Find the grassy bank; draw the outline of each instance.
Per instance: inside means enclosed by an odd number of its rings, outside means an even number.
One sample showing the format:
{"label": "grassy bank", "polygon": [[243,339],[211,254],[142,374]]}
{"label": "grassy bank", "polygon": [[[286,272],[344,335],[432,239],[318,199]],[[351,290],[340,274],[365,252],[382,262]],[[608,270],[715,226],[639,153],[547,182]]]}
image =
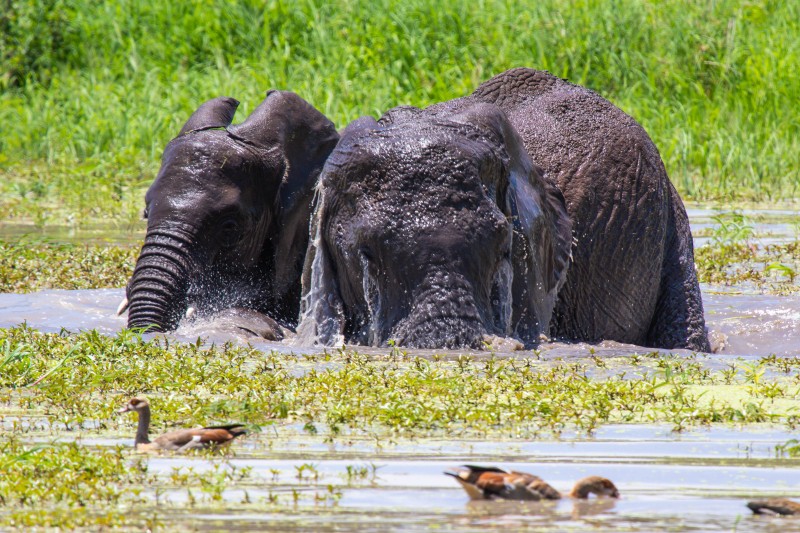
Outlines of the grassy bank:
{"label": "grassy bank", "polygon": [[800,155],[800,82],[793,69],[800,61],[800,6],[795,2],[725,0],[713,3],[653,2],[637,0],[558,2],[457,1],[435,6],[425,1],[363,0],[352,2],[229,2],[199,0],[175,4],[159,2],[35,0],[12,3],[0,16],[0,205],[6,213],[55,223],[72,218],[134,216],[141,207],[142,189],[152,179],[161,149],[200,102],[223,93],[241,99],[239,119],[258,104],[267,88],[294,89],[341,126],[363,114],[376,115],[397,104],[423,105],[463,95],[494,74],[521,65],[545,69],[602,93],[640,121],[653,137],[679,190],[689,198],[797,198]]}

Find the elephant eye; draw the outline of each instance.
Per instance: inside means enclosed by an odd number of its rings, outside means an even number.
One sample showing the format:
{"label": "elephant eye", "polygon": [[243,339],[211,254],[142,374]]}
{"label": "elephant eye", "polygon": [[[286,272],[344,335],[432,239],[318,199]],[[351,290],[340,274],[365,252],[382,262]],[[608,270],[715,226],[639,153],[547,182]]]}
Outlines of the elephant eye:
{"label": "elephant eye", "polygon": [[149,207],[145,207],[142,212],[142,218],[146,220],[147,218],[148,220],[149,212]]}
{"label": "elephant eye", "polygon": [[220,235],[222,242],[226,245],[232,245],[236,243],[238,239],[239,229],[239,225],[237,221],[233,219],[225,219],[219,226]]}
{"label": "elephant eye", "polygon": [[358,253],[360,262],[362,269],[367,275],[372,277],[377,276],[378,272],[378,266],[375,260],[375,257],[370,249],[365,247],[360,247]]}
{"label": "elephant eye", "polygon": [[364,247],[360,247],[362,248],[359,248],[359,255],[362,262],[363,263],[372,263],[373,261],[373,256],[371,252],[368,248]]}

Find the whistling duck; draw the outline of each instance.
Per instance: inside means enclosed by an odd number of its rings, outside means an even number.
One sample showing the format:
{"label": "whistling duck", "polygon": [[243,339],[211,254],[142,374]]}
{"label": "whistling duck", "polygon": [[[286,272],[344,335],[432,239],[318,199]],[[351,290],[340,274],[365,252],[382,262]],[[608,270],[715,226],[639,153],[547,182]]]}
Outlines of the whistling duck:
{"label": "whistling duck", "polygon": [[190,429],[184,429],[172,431],[158,437],[151,442],[149,438],[150,408],[148,401],[142,398],[133,398],[123,407],[119,409],[119,413],[133,411],[138,414],[138,425],[135,440],[135,446],[138,451],[153,451],[164,450],[182,452],[192,449],[196,449],[227,445],[235,438],[246,433],[241,424],[237,424]]}
{"label": "whistling duck", "polygon": [[[443,472],[453,477],[460,483],[472,500],[496,499],[537,501],[542,500],[556,500],[562,497],[561,493],[552,487],[540,478],[531,474],[512,471],[507,471],[494,467],[485,467],[469,465],[464,465],[455,470]],[[597,476],[589,476],[577,482],[568,496],[577,499],[587,499],[591,493],[601,496],[619,498],[619,492],[615,486],[610,480]]]}
{"label": "whistling duck", "polygon": [[800,503],[784,498],[775,498],[766,500],[748,502],[747,506],[752,510],[754,514],[762,514],[788,516],[791,515],[800,515]]}

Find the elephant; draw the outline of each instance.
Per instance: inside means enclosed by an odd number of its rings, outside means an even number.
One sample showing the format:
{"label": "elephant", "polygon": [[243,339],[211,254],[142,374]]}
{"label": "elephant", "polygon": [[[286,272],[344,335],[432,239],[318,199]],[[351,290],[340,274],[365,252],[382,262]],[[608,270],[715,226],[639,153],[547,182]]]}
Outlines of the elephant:
{"label": "elephant", "polygon": [[594,342],[608,340],[666,349],[710,350],[698,281],[694,269],[692,238],[684,205],[669,179],[654,142],[634,119],[594,92],[542,71],[517,67],[482,83],[472,94],[422,109],[404,105],[387,111],[378,121],[366,116],[348,125],[323,168],[303,276],[303,295],[298,340],[326,345],[346,342],[379,346],[393,343],[416,348],[480,348],[489,336],[513,337],[529,348],[544,339]]}
{"label": "elephant", "polygon": [[247,311],[263,314],[260,330],[266,338],[281,339],[282,327],[294,328],[299,312],[302,268],[308,241],[308,229],[315,187],[323,164],[340,138],[332,122],[293,92],[270,90],[261,104],[241,124],[231,125],[239,101],[225,96],[207,101],[196,110],[163,152],[160,170],[145,196],[146,236],[119,310],[128,309],[128,326],[156,331],[173,331],[185,316],[205,316],[231,309],[239,310],[231,316],[247,316]]}

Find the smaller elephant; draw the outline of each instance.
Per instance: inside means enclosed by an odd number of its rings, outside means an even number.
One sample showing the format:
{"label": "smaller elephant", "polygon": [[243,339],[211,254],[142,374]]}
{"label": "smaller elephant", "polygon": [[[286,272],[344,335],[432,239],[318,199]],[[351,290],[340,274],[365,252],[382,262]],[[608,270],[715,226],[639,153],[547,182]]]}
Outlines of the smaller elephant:
{"label": "smaller elephant", "polygon": [[161,169],[145,197],[146,238],[127,288],[127,298],[120,308],[128,307],[128,326],[160,331],[174,330],[183,316],[209,316],[229,308],[243,308],[262,313],[276,321],[275,332],[266,332],[266,337],[280,338],[277,324],[292,328],[296,323],[299,307],[301,273],[308,240],[308,226],[315,186],[323,164],[340,138],[332,122],[295,93],[272,90],[243,123],[230,126],[238,103],[234,98],[216,98],[201,105],[163,152]]}

